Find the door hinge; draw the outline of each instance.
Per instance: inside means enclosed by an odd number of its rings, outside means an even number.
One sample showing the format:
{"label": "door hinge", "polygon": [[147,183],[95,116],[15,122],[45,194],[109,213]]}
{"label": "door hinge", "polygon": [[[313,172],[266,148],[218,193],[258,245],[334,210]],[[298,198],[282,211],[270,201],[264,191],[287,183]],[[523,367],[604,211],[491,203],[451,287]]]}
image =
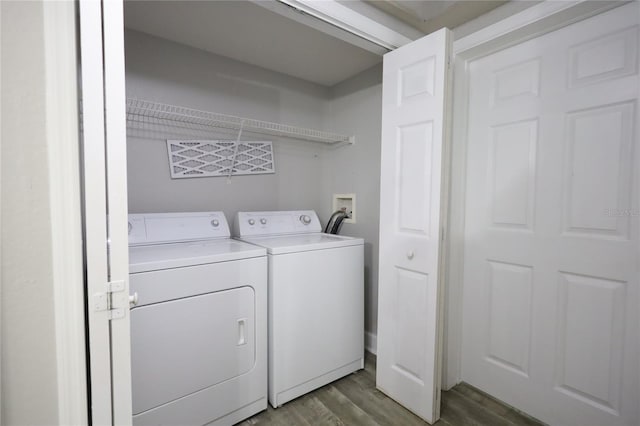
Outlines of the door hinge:
{"label": "door hinge", "polygon": [[111,320],[122,318],[125,316],[125,312],[124,308],[114,308],[114,293],[123,293],[125,288],[125,283],[122,279],[118,281],[108,282],[105,287],[105,292],[99,293],[95,293],[93,296],[93,310],[97,312],[108,311],[108,319]]}

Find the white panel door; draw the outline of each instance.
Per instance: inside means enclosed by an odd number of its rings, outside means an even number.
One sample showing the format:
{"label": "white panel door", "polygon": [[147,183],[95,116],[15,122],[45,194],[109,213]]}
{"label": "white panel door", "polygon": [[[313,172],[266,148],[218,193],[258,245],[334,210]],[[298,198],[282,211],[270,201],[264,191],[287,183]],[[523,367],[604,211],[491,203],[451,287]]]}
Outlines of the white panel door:
{"label": "white panel door", "polygon": [[447,28],[400,48],[384,56],[382,136],[378,336],[376,384],[378,388],[430,423],[438,421],[440,404],[440,295],[438,274],[441,212],[441,192],[445,111],[445,100],[447,93],[448,67],[450,38]]}
{"label": "white panel door", "polygon": [[122,0],[107,0],[102,2],[103,12],[103,53],[104,61],[106,164],[108,220],[107,224],[109,247],[109,282],[122,282],[122,289],[112,294],[111,309],[121,309],[123,314],[111,321],[111,347],[113,422],[117,425],[129,425],[132,421],[131,352],[129,304],[128,214],[127,188],[126,127],[126,108],[124,46],[124,16]]}
{"label": "white panel door", "polygon": [[106,246],[107,240],[105,154],[104,123],[104,101],[102,39],[101,25],[102,13],[100,2],[94,1],[80,1],[79,6],[81,84],[82,110],[82,178],[84,209],[84,248],[86,275],[87,313],[89,350],[89,384],[91,399],[90,416],[92,425],[106,426],[113,425],[111,393],[111,357],[109,315],[104,302],[96,310],[91,301],[105,294],[108,277],[108,256]]}
{"label": "white panel door", "polygon": [[638,3],[619,8],[471,62],[466,201],[462,373],[463,380],[552,425],[638,425],[639,388],[638,327],[638,240],[640,211],[638,205]]}
{"label": "white panel door", "polygon": [[91,423],[95,425],[126,425],[132,422],[128,264],[126,151],[123,0],[81,0],[79,4],[80,43],[81,63],[82,151],[87,303],[89,338],[89,371],[91,395]]}

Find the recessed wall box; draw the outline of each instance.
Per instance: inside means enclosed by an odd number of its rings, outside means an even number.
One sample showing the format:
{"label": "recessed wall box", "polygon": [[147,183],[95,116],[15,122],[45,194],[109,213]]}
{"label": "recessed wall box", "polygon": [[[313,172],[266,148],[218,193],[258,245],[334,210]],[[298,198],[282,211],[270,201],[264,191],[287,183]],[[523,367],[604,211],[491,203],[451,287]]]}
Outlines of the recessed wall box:
{"label": "recessed wall box", "polygon": [[356,224],[356,194],[333,194],[333,207],[332,211],[336,211],[344,208],[347,213],[348,213],[349,217],[343,221],[345,223],[349,223]]}

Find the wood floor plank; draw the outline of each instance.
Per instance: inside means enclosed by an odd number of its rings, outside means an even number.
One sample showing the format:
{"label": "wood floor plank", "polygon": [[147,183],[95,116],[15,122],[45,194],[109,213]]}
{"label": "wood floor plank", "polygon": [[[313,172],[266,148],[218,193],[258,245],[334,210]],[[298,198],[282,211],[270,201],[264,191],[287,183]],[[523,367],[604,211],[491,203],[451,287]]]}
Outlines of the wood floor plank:
{"label": "wood floor plank", "polygon": [[441,416],[446,421],[455,425],[484,426],[509,426],[513,424],[503,417],[488,410],[479,404],[454,391],[449,391],[443,394]]}
{"label": "wood floor plank", "polygon": [[[271,408],[241,423],[241,426],[409,426],[427,426],[427,423],[376,388],[375,380],[376,356],[368,353],[365,358],[365,369],[359,371],[292,401],[277,409]],[[521,414],[516,410],[466,384],[461,384],[442,394],[441,419],[435,424],[438,426],[539,426],[543,424]]]}
{"label": "wood floor plank", "polygon": [[337,416],[317,397],[316,392],[313,392],[289,403],[290,404],[295,404],[307,420],[307,421],[313,425],[322,425],[345,426],[347,425]]}
{"label": "wood floor plank", "polygon": [[490,411],[502,416],[517,425],[530,426],[540,426],[544,424],[510,407],[490,396],[465,383],[461,383],[454,387],[451,391],[457,392],[481,405]]}
{"label": "wood floor plank", "polygon": [[387,413],[387,417],[390,417],[395,425],[400,424],[408,426],[424,426],[428,425],[427,423],[392,399],[375,387],[375,381],[371,380],[365,375],[359,375],[352,378],[353,380],[360,385],[363,391],[368,394],[368,398],[372,401],[372,403],[379,407]]}
{"label": "wood floor plank", "polygon": [[245,426],[266,425],[271,425],[278,424],[272,413],[273,410],[269,405],[267,409],[257,414],[241,423],[235,426]]}
{"label": "wood floor plank", "polygon": [[358,374],[356,374],[334,383],[334,386],[344,395],[356,405],[371,416],[379,425],[386,426],[394,426],[400,424],[408,426],[425,426],[426,424],[417,417],[410,413],[398,404],[386,397],[381,398],[374,394],[375,387],[371,386],[367,383],[365,387],[361,385],[362,382],[358,380]]}
{"label": "wood floor plank", "polygon": [[365,411],[351,401],[332,384],[330,384],[320,389],[315,392],[319,400],[347,425],[379,426],[377,422]]}
{"label": "wood floor plank", "polygon": [[285,404],[277,409],[273,409],[273,415],[277,417],[281,425],[304,426],[312,426],[314,423],[309,422],[305,412],[299,408],[299,404],[291,403],[293,404]]}
{"label": "wood floor plank", "polygon": [[345,424],[337,417],[312,393],[289,402],[276,409],[269,406],[267,410],[255,415],[237,426],[269,425],[284,426],[313,426],[317,425],[338,426],[345,426]]}
{"label": "wood floor plank", "polygon": [[360,371],[350,376],[348,376],[350,380],[354,381],[363,389],[368,389],[376,387],[375,382],[375,377],[370,374],[364,370],[360,370]]}
{"label": "wood floor plank", "polygon": [[377,356],[369,352],[365,352],[365,360],[364,371],[371,373],[375,379],[376,369]]}

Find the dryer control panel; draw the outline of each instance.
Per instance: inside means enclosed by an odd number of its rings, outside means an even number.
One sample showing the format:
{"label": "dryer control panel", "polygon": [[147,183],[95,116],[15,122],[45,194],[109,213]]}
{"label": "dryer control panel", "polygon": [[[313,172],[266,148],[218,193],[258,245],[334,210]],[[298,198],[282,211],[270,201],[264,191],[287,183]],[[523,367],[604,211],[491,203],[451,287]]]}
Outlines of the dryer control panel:
{"label": "dryer control panel", "polygon": [[295,211],[274,211],[252,212],[237,212],[233,226],[233,235],[237,237],[268,235],[317,233],[323,231],[317,215],[314,210],[297,210]]}
{"label": "dryer control panel", "polygon": [[158,244],[204,240],[230,237],[230,230],[224,212],[181,212],[179,213],[166,213],[132,214],[128,216],[129,245]]}

